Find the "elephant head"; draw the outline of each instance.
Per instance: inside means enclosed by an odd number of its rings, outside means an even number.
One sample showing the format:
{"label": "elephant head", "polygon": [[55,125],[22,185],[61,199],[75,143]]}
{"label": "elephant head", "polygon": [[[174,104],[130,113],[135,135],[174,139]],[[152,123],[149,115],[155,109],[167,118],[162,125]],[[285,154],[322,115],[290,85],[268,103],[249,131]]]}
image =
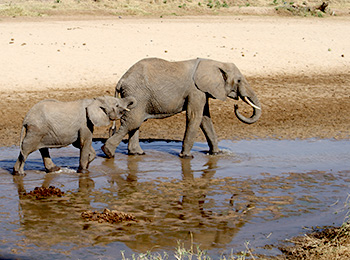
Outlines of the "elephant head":
{"label": "elephant head", "polygon": [[259,100],[247,81],[236,66],[232,63],[222,63],[212,60],[198,59],[195,68],[193,75],[193,80],[197,88],[213,97],[224,101],[228,97],[237,100],[240,98],[245,102],[252,106],[254,110],[252,116],[248,118],[239,113],[237,104],[234,108],[235,114],[240,121],[249,124],[255,123],[261,117],[261,108]]}
{"label": "elephant head", "polygon": [[119,119],[125,111],[129,111],[136,106],[136,102],[135,98],[131,96],[124,98],[117,98],[109,96],[102,96],[93,99],[91,103],[87,107],[87,113],[88,117],[92,123],[96,126],[106,126],[110,124],[110,121],[113,121]]}

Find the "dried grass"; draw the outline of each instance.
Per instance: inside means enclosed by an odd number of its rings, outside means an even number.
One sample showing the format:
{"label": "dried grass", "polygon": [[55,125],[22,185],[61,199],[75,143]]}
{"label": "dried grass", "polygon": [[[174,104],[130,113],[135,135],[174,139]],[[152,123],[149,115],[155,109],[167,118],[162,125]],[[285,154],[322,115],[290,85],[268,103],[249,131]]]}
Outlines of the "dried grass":
{"label": "dried grass", "polygon": [[350,259],[350,223],[346,223],[339,227],[331,227],[324,229],[320,231],[315,231],[309,234],[293,238],[288,241],[294,244],[293,246],[282,246],[278,248],[283,252],[283,256],[278,257],[275,259],[279,259],[318,260],[341,259]]}
{"label": "dried grass", "polygon": [[[271,14],[277,6],[283,6],[286,2],[282,0],[52,0],[48,1],[38,0],[0,0],[0,16],[5,17],[28,16],[32,17],[39,16],[63,16],[90,15],[107,16],[105,15],[128,16],[146,16],[189,15],[247,14],[260,14],[262,13]],[[329,8],[345,9],[350,8],[350,2],[346,0],[334,0],[329,3]],[[314,6],[322,4],[322,0],[310,0],[306,1],[308,6]],[[305,1],[291,1],[298,5],[302,5]]]}

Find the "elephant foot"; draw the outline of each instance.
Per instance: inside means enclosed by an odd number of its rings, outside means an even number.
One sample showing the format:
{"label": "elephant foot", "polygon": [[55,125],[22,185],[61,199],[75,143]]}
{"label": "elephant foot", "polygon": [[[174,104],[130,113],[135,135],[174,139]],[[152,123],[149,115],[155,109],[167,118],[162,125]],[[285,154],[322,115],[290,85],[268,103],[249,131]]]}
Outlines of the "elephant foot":
{"label": "elephant foot", "polygon": [[60,170],[61,168],[55,165],[54,167],[48,168],[45,169],[46,172],[49,173],[55,172]]}
{"label": "elephant foot", "polygon": [[218,155],[223,154],[223,151],[219,150],[220,151],[212,152],[214,151],[209,151],[209,155]]}
{"label": "elephant foot", "polygon": [[23,171],[18,171],[14,169],[13,168],[12,175],[17,176],[24,176],[27,174]]}
{"label": "elephant foot", "polygon": [[105,143],[101,148],[102,150],[105,154],[107,158],[112,158],[114,157],[114,153],[112,153],[107,147]]}
{"label": "elephant foot", "polygon": [[85,174],[89,173],[89,170],[87,169],[83,169],[79,167],[77,171],[79,173]]}
{"label": "elephant foot", "polygon": [[192,159],[193,157],[194,156],[190,154],[186,154],[180,153],[179,156],[180,157],[184,159]]}
{"label": "elephant foot", "polygon": [[138,155],[145,155],[145,152],[141,151],[143,152],[130,152],[129,150],[128,155],[133,155],[131,156]]}

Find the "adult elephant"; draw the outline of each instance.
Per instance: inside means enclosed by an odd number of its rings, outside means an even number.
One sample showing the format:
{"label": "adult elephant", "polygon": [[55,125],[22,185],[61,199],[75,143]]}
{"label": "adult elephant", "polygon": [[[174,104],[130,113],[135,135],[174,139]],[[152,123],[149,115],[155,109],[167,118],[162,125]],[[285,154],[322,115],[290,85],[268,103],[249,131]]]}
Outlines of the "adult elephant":
{"label": "adult elephant", "polygon": [[217,137],[215,133],[209,110],[209,98],[224,100],[228,97],[236,100],[240,98],[253,107],[253,115],[248,118],[239,113],[237,104],[235,107],[235,115],[243,122],[249,124],[256,122],[261,115],[260,103],[258,98],[245,78],[234,64],[205,59],[197,59],[175,62],[171,62],[156,58],[148,58],[135,63],[122,77],[116,87],[116,95],[123,97],[134,96],[137,101],[137,106],[132,110],[124,114],[121,119],[121,126],[105,143],[102,148],[107,157],[114,157],[115,150],[125,135],[129,133],[128,154],[144,154],[139,143],[139,128],[144,120],[156,118],[165,118],[186,110],[186,128],[180,156],[184,158],[192,157],[190,153],[195,140],[198,127],[201,128],[207,140],[210,150],[210,154],[215,154],[219,152]]}

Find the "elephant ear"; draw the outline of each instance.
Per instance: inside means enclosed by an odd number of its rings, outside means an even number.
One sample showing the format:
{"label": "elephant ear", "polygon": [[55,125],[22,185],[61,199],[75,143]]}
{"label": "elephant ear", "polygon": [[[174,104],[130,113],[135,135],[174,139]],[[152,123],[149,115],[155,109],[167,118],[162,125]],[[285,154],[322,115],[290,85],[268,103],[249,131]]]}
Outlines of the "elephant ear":
{"label": "elephant ear", "polygon": [[214,98],[225,101],[226,97],[225,86],[227,75],[223,68],[220,67],[221,64],[215,61],[211,60],[201,60],[198,65],[193,77],[194,82],[197,88],[202,91],[209,94]]}
{"label": "elephant ear", "polygon": [[87,111],[87,116],[93,124],[94,125],[99,127],[100,126],[106,126],[110,124],[109,116],[106,114],[106,110],[105,110],[101,101],[97,99],[93,99],[92,103],[88,105],[86,109]]}

